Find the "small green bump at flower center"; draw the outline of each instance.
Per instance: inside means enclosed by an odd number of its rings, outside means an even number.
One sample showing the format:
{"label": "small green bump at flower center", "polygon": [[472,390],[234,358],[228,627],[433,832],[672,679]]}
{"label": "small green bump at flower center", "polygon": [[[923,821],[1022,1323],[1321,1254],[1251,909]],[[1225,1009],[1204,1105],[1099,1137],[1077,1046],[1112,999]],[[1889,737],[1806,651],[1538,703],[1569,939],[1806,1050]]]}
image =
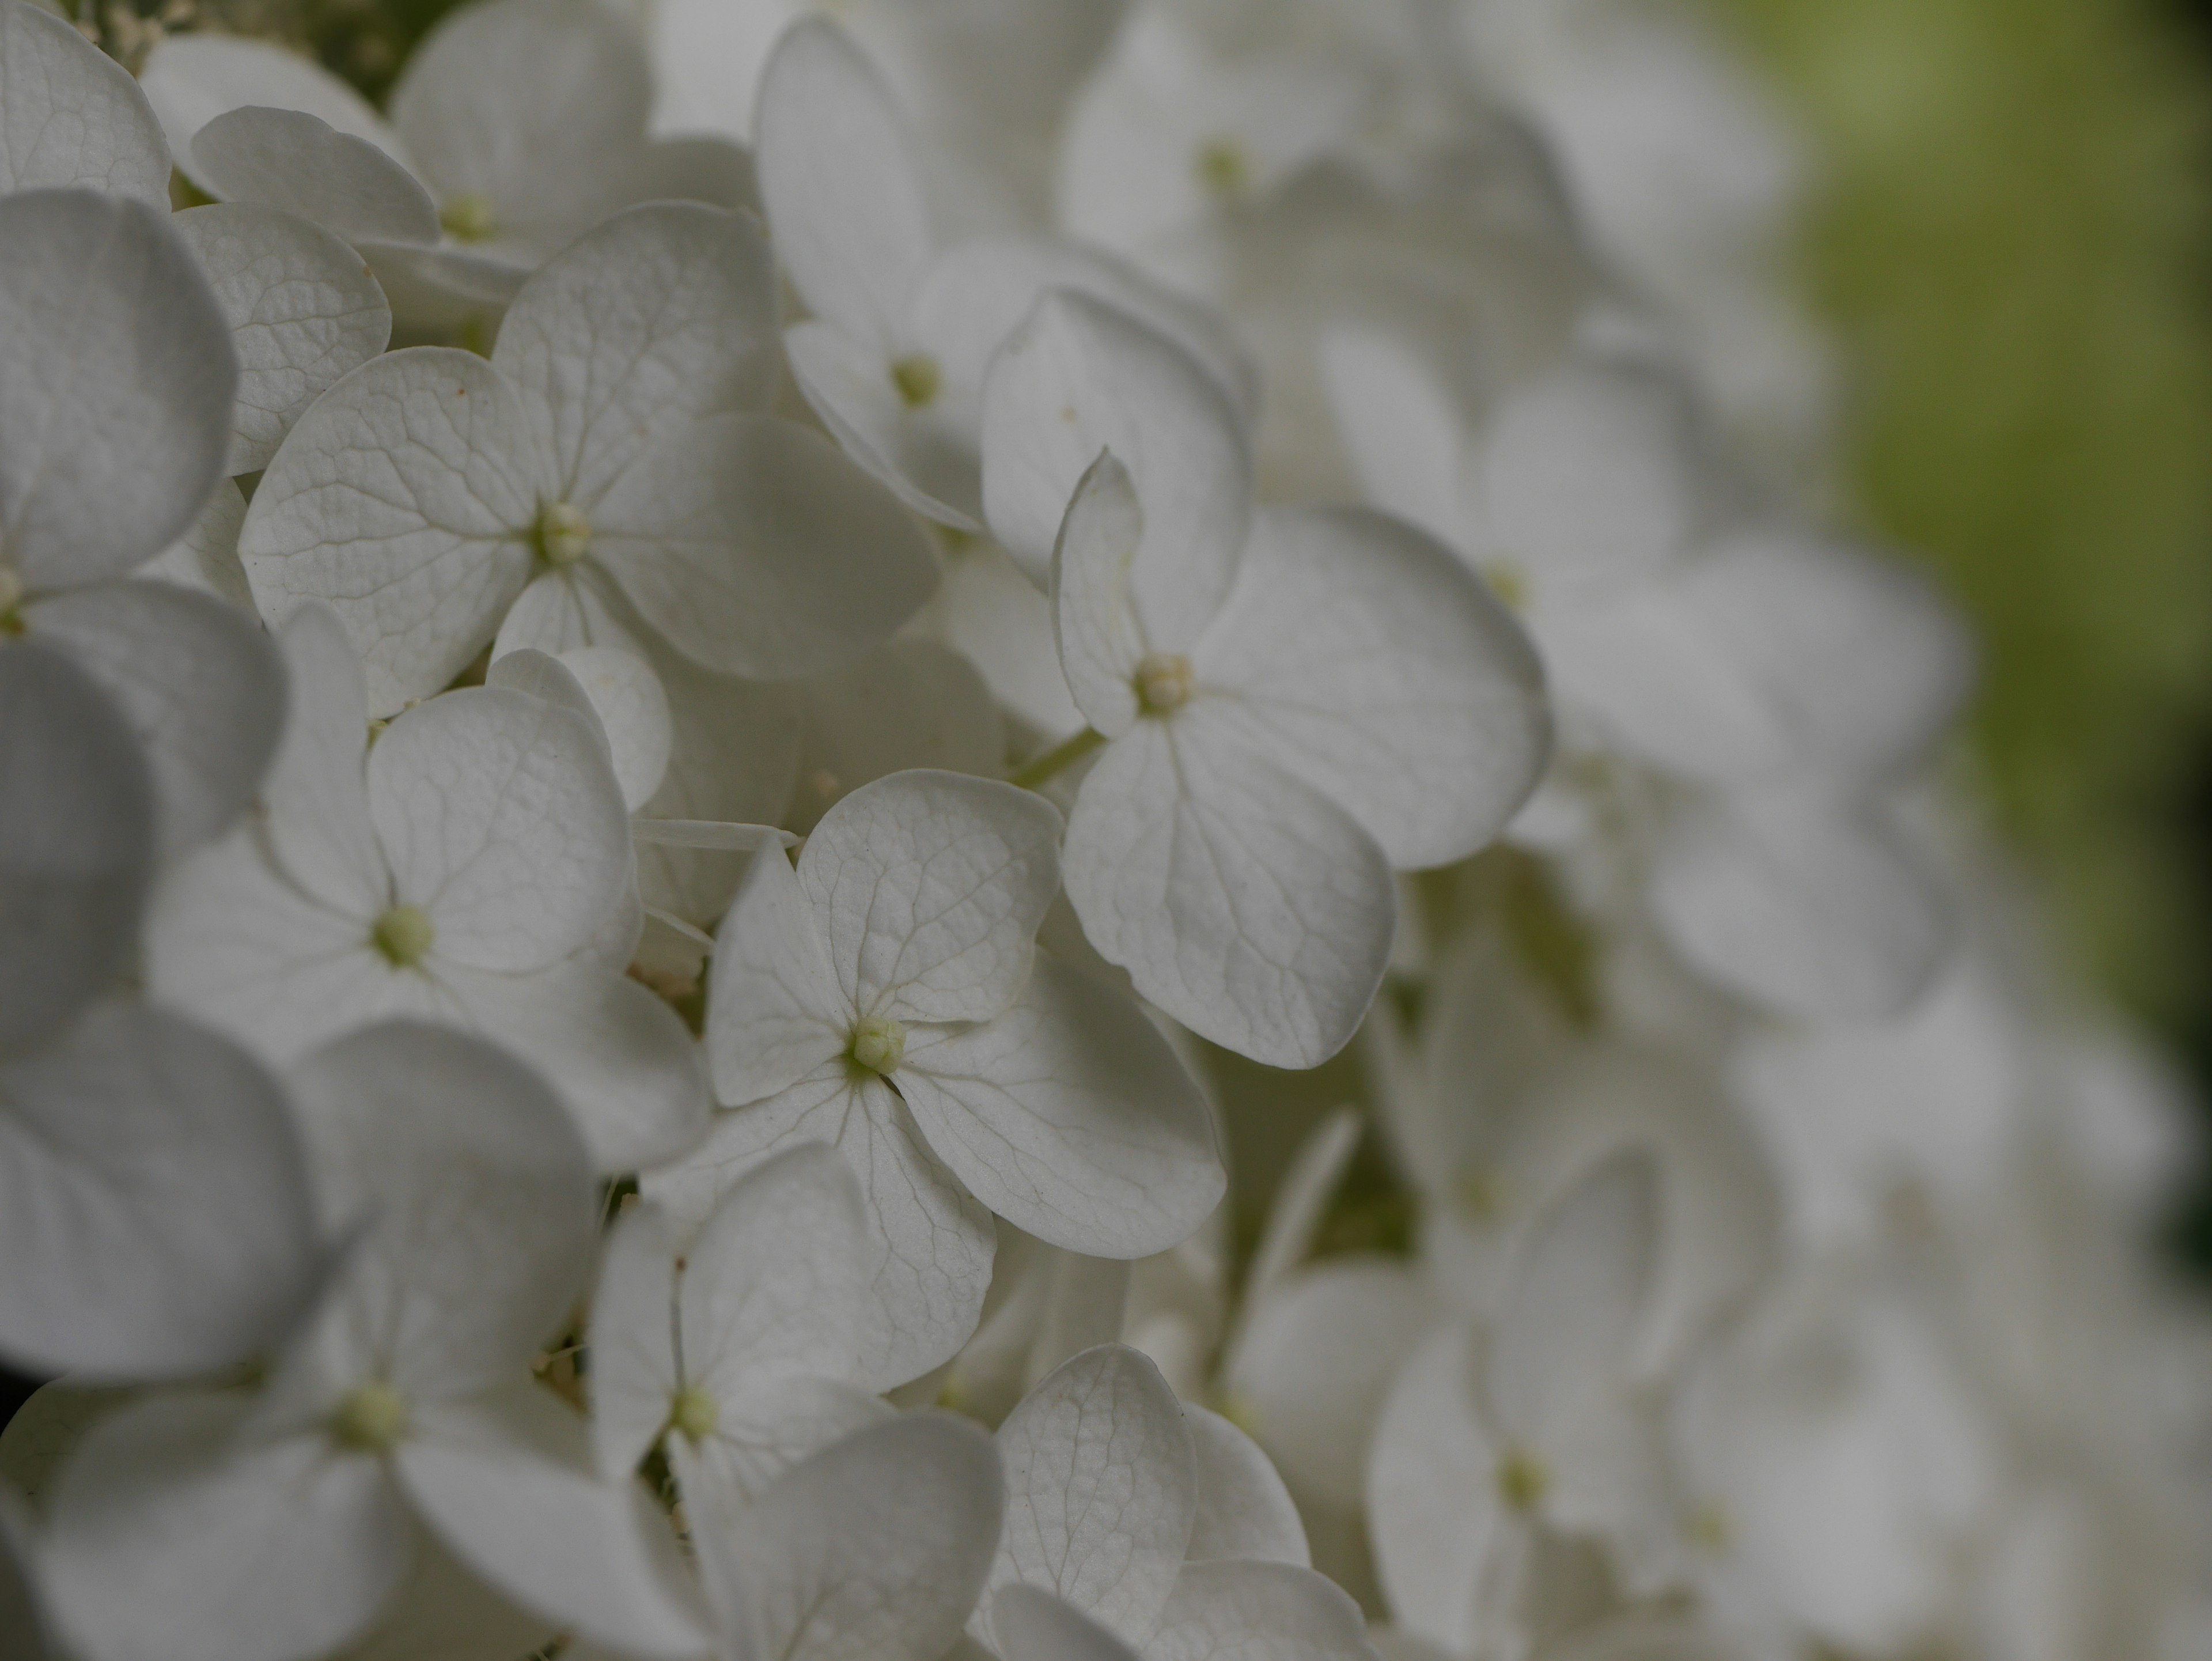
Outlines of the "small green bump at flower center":
{"label": "small green bump at flower center", "polygon": [[1525,571],[1513,561],[1500,559],[1486,563],[1481,569],[1481,574],[1498,599],[1509,608],[1516,611],[1525,611],[1529,597],[1529,581]]}
{"label": "small green bump at flower center", "polygon": [[1142,711],[1149,715],[1171,715],[1189,701],[1193,689],[1193,670],[1188,658],[1179,654],[1154,653],[1147,655],[1138,664],[1133,680]]}
{"label": "small green bump at flower center", "polygon": [[406,1433],[410,1413],[405,1398],[395,1386],[380,1380],[371,1380],[356,1386],[339,1406],[331,1421],[331,1433],[341,1445],[354,1451],[380,1454],[390,1451]]}
{"label": "small green bump at flower center", "polygon": [[896,1070],[902,1062],[906,1042],[906,1029],[897,1020],[872,1016],[861,1019],[854,1028],[850,1055],[856,1064],[880,1075],[887,1075]]}
{"label": "small green bump at flower center", "polygon": [[1735,1538],[1734,1521],[1727,1507],[1718,1501],[1708,1500],[1692,1510],[1686,1530],[1693,1544],[1705,1552],[1716,1556],[1726,1555],[1732,1548]]}
{"label": "small green bump at flower center", "polygon": [[428,952],[435,939],[435,928],[428,914],[420,907],[406,904],[389,908],[377,917],[370,933],[373,945],[396,968],[404,969],[416,966]]}
{"label": "small green bump at flower center", "polygon": [[720,1404],[714,1396],[702,1388],[694,1386],[684,1389],[674,1397],[669,1417],[669,1426],[695,1445],[712,1435],[719,1426]]}
{"label": "small green bump at flower center", "polygon": [[1506,1506],[1515,1512],[1525,1515],[1534,1512],[1550,1488],[1550,1475],[1541,1462],[1523,1450],[1511,1450],[1496,1470],[1499,1493]]}
{"label": "small green bump at flower center", "polygon": [[492,202],[483,194],[469,192],[455,196],[446,202],[440,210],[440,222],[444,230],[457,240],[465,243],[480,243],[489,240],[496,234],[497,227]]}
{"label": "small green bump at flower center", "polygon": [[1251,158],[1243,145],[1233,137],[1220,135],[1202,143],[1195,157],[1194,172],[1200,185],[1212,195],[1224,200],[1233,200],[1245,194],[1252,184]]}
{"label": "small green bump at flower center", "polygon": [[1503,1208],[1503,1185],[1497,1173],[1487,1165],[1472,1162],[1462,1170],[1454,1186],[1462,1210],[1472,1221],[1486,1222],[1496,1220]]}
{"label": "small green bump at flower center", "polygon": [[592,533],[591,523],[580,509],[565,501],[548,502],[541,511],[536,532],[538,551],[549,565],[557,570],[573,566],[588,552]]}
{"label": "small green bump at flower center", "polygon": [[936,358],[927,354],[919,353],[900,357],[890,366],[890,379],[908,408],[924,410],[934,403],[942,391],[943,380],[941,368]]}

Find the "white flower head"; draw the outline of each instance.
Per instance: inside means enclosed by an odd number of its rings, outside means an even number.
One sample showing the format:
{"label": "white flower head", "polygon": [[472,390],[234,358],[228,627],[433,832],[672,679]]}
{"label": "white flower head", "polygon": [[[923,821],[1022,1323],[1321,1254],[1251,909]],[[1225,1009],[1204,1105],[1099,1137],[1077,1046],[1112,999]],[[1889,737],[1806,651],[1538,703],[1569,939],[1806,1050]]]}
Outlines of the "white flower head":
{"label": "white flower head", "polygon": [[[773,287],[764,243],[747,220],[702,206],[668,204],[630,210],[589,233],[535,274],[508,310],[490,360],[429,346],[392,353],[346,378],[296,427],[261,482],[241,534],[241,554],[263,610],[276,618],[311,597],[334,605],[362,654],[373,711],[381,715],[443,686],[496,635],[499,648],[623,643],[620,606],[706,669],[774,678],[815,672],[860,655],[911,614],[935,581],[930,551],[902,508],[814,434],[766,414],[776,374]],[[373,489],[350,459],[380,453]]]}
{"label": "white flower head", "polygon": [[342,1268],[256,1396],[206,1391],[149,1398],[100,1423],[76,1455],[55,1496],[46,1575],[62,1627],[88,1652],[115,1658],[270,1661],[330,1652],[371,1629],[424,1549],[423,1528],[477,1574],[555,1622],[653,1661],[690,1661],[708,1641],[665,1520],[635,1484],[601,1482],[587,1462],[583,1422],[530,1377],[532,1358],[565,1319],[592,1262],[595,1209],[589,1156],[562,1105],[522,1064],[466,1035],[401,1022],[350,1035],[309,1057],[294,1075],[317,1159],[317,1189],[330,1238],[347,1242]]}
{"label": "white flower head", "polygon": [[177,867],[165,880],[149,925],[148,977],[155,994],[200,1015],[283,1064],[344,1031],[400,1013],[477,1030],[532,1058],[573,1109],[603,1167],[620,1171],[678,1153],[696,1136],[708,1104],[694,1044],[672,1011],[623,973],[639,929],[628,816],[603,735],[587,714],[503,686],[448,693],[393,720],[371,745],[358,666],[337,621],[321,607],[305,607],[280,631],[295,705],[258,817]]}
{"label": "white flower head", "polygon": [[1079,971],[1035,955],[1033,937],[1057,887],[1059,813],[1040,798],[1005,784],[939,772],[893,774],[844,798],[816,825],[794,869],[778,852],[757,856],[719,933],[710,984],[708,1045],[717,1098],[731,1109],[699,1150],[673,1170],[647,1175],[646,1189],[696,1220],[731,1178],[776,1148],[803,1141],[835,1142],[862,1179],[875,1243],[869,1375],[879,1385],[907,1379],[947,1359],[974,1329],[992,1262],[994,1211],[1039,1238],[1092,1254],[1133,1258],[1173,1244],[1212,1209],[1224,1182],[1205,1104],[1171,1050],[1132,1002]]}

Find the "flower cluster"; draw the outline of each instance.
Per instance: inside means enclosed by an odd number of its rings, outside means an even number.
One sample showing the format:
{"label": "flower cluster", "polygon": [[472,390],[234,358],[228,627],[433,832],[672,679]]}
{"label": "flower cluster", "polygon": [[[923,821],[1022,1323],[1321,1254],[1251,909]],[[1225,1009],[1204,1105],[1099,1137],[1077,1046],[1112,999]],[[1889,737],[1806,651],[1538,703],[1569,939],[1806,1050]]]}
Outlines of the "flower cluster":
{"label": "flower cluster", "polygon": [[[2038,969],[2031,915],[1935,764],[1973,677],[1966,631],[1919,578],[1821,526],[1818,359],[1762,270],[1789,159],[1722,59],[1678,19],[1611,0],[471,0],[430,33],[382,111],[269,41],[176,33],[129,72],[32,0],[0,4],[0,1359],[54,1376],[0,1440],[0,1637],[41,1661],[1799,1661],[1813,1657],[2161,1661],[2212,1650],[2212,1567],[2190,1491],[2212,1336],[2162,1289],[2135,1233],[2179,1150],[2180,1114],[2153,1063]],[[1399,1250],[1332,1250],[1364,1168],[1387,1169]]]}

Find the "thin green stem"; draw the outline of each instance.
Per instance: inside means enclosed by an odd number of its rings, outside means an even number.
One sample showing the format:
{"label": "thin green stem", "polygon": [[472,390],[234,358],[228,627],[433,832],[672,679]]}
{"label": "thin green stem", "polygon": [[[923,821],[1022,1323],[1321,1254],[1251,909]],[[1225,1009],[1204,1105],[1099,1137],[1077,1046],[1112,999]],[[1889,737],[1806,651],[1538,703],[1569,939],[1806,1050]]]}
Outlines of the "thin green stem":
{"label": "thin green stem", "polygon": [[1085,757],[1105,742],[1104,734],[1088,727],[1015,771],[1008,781],[1019,788],[1033,791]]}

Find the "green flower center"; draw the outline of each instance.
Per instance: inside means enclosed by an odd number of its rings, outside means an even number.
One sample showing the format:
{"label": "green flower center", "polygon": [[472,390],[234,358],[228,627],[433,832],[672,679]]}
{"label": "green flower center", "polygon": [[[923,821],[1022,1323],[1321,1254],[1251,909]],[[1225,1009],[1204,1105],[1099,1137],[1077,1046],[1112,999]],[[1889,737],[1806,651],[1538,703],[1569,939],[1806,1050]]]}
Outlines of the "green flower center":
{"label": "green flower center", "polygon": [[360,1384],[341,1403],[331,1421],[331,1433],[342,1446],[355,1451],[381,1454],[392,1449],[406,1432],[409,1415],[406,1400],[396,1387],[380,1379]]}
{"label": "green flower center", "polygon": [[541,557],[556,570],[571,567],[588,551],[592,532],[591,524],[582,511],[568,502],[556,501],[543,507],[535,533]]}
{"label": "green flower center", "polygon": [[936,359],[927,354],[913,354],[896,360],[890,367],[890,378],[904,403],[911,409],[923,409],[935,402],[942,389],[942,371]]}
{"label": "green flower center", "polygon": [[1188,658],[1179,654],[1153,654],[1146,655],[1137,666],[1133,681],[1143,713],[1153,715],[1171,715],[1188,702],[1193,690],[1193,670]]}
{"label": "green flower center", "polygon": [[449,199],[441,209],[439,216],[441,228],[457,240],[465,243],[480,243],[490,240],[498,230],[493,205],[487,197],[477,193],[464,193]]}
{"label": "green flower center", "polygon": [[371,941],[378,951],[397,969],[416,967],[434,944],[436,931],[431,918],[421,907],[401,904],[389,909],[378,916],[371,930]]}
{"label": "green flower center", "polygon": [[1242,197],[1251,186],[1252,170],[1249,155],[1240,142],[1226,136],[1215,137],[1200,147],[1194,167],[1200,186],[1216,198],[1227,200]]}
{"label": "green flower center", "polygon": [[1506,1506],[1515,1512],[1524,1515],[1534,1512],[1543,1500],[1550,1487],[1550,1474],[1540,1461],[1523,1450],[1516,1449],[1509,1452],[1496,1471],[1498,1490]]}
{"label": "green flower center", "polygon": [[672,1402],[669,1420],[670,1427],[695,1445],[714,1433],[719,1422],[719,1403],[714,1396],[702,1389],[694,1386],[682,1390]]}
{"label": "green flower center", "polygon": [[899,1021],[880,1017],[865,1017],[854,1028],[850,1055],[854,1063],[882,1076],[894,1072],[902,1063],[906,1043],[906,1030]]}

